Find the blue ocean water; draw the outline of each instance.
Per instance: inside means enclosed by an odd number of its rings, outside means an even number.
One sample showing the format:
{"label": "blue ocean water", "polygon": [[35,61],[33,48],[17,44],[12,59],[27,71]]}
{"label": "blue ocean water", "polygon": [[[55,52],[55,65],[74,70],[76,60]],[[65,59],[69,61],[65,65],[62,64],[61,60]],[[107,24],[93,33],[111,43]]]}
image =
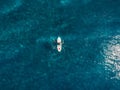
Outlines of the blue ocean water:
{"label": "blue ocean water", "polygon": [[[0,0],[0,90],[120,90],[120,0]],[[56,40],[59,35],[64,42],[62,52],[57,52],[55,39]]]}

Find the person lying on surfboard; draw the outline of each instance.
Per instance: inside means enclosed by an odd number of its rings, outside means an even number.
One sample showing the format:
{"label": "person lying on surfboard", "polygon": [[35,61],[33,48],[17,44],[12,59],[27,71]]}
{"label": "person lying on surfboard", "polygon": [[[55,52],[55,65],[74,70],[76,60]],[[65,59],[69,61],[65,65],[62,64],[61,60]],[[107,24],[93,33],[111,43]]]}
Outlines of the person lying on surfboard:
{"label": "person lying on surfboard", "polygon": [[62,45],[63,43],[60,36],[58,36],[57,41],[57,48],[58,52],[61,52],[62,48]]}

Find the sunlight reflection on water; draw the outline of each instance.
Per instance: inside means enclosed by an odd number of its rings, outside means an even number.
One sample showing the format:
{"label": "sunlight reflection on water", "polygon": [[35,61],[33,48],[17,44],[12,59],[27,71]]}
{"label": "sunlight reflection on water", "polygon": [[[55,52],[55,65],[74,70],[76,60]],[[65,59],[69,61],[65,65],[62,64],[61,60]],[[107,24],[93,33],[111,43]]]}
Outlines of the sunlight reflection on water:
{"label": "sunlight reflection on water", "polygon": [[105,62],[105,69],[108,70],[113,73],[114,76],[110,76],[111,79],[120,79],[120,35],[118,35],[114,37],[113,36],[112,40],[108,41],[108,44],[107,42],[104,48],[104,52]]}

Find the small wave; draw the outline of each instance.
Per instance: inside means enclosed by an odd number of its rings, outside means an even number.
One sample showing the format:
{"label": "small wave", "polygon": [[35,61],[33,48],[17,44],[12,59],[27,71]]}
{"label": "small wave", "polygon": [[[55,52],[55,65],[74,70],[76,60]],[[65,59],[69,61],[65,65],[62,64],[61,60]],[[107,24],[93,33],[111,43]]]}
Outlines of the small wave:
{"label": "small wave", "polygon": [[3,3],[3,0],[1,0],[0,3],[1,3],[0,6],[0,12],[1,14],[5,14],[10,12],[14,10],[22,5],[22,0],[14,0],[16,1],[10,0],[5,0]]}
{"label": "small wave", "polygon": [[21,44],[18,45],[14,44],[9,44],[8,46],[6,42],[6,45],[2,45],[1,43],[0,48],[0,62],[3,62],[4,60],[8,60],[16,57],[24,46]]}
{"label": "small wave", "polygon": [[93,0],[60,0],[60,4],[63,6],[68,6],[74,3],[78,3],[77,4],[79,3],[79,5],[85,5],[92,1]]}

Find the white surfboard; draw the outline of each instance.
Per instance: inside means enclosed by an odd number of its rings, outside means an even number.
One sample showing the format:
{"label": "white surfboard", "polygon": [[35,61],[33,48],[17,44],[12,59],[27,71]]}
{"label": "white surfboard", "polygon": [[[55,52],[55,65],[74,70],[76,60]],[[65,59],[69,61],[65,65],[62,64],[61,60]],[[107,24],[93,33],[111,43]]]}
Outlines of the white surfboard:
{"label": "white surfboard", "polygon": [[57,41],[58,44],[57,47],[58,52],[61,52],[62,48],[62,42],[61,37],[58,36]]}

